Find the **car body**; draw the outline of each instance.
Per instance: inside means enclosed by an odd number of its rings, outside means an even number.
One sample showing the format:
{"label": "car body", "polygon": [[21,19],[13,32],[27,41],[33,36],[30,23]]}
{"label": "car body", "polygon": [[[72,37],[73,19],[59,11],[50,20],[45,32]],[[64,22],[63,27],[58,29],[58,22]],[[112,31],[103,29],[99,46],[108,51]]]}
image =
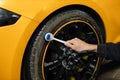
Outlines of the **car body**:
{"label": "car body", "polygon": [[13,12],[20,15],[19,19],[13,24],[2,26],[0,28],[0,64],[0,79],[3,80],[20,80],[21,76],[21,70],[23,58],[27,44],[28,44],[31,37],[33,33],[34,33],[38,26],[42,24],[46,20],[55,14],[65,10],[69,8],[78,8],[90,13],[96,14],[98,15],[94,17],[98,18],[98,16],[101,20],[101,23],[103,23],[102,27],[104,27],[105,31],[106,35],[105,33],[106,42],[116,42],[120,41],[120,18],[120,1],[118,0],[112,1],[114,0],[104,0],[106,1],[98,0],[33,0],[35,1],[31,0],[27,1],[28,0],[0,0],[0,8],[3,9]]}

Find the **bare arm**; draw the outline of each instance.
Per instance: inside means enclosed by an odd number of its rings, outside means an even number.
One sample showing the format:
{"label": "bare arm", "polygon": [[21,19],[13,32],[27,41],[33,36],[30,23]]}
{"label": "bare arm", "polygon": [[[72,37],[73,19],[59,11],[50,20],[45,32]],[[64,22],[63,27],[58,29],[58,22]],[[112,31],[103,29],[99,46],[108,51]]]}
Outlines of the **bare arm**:
{"label": "bare arm", "polygon": [[69,47],[74,50],[78,52],[85,51],[86,50],[90,51],[97,52],[97,45],[93,44],[90,44],[83,41],[77,38],[73,38],[75,39],[68,40],[65,44],[68,48]]}

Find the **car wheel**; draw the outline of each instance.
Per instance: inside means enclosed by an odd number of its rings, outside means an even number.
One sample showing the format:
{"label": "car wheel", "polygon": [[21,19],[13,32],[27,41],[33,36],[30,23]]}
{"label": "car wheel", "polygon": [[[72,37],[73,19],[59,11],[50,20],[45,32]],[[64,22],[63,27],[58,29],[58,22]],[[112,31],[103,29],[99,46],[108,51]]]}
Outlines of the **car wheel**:
{"label": "car wheel", "polygon": [[99,44],[103,42],[103,39],[101,34],[102,32],[94,19],[86,13],[82,11],[78,10],[67,10],[64,12],[62,12],[54,16],[48,21],[46,23],[43,27],[41,31],[36,35],[35,36],[30,48],[28,49],[26,54],[28,54],[26,58],[25,60],[24,58],[24,65],[23,67],[25,68],[23,72],[26,79],[24,80],[90,80],[94,79],[101,63],[101,58],[92,52],[84,52],[85,54],[80,53],[73,51],[67,47],[63,44],[55,41],[47,42],[44,38],[45,34],[49,32],[53,34],[55,37],[65,41],[76,37],[85,41],[89,43],[95,44]]}

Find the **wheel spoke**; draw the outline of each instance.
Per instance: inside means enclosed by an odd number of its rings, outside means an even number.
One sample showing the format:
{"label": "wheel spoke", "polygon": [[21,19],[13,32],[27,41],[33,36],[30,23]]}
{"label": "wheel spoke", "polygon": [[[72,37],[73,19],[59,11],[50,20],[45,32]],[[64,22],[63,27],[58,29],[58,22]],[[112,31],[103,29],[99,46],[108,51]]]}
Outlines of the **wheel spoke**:
{"label": "wheel spoke", "polygon": [[88,62],[84,60],[80,59],[82,60],[77,61],[79,62],[76,64],[82,68],[86,68],[88,66]]}
{"label": "wheel spoke", "polygon": [[74,75],[76,80],[80,80],[80,76],[81,78],[79,71],[78,73],[77,69],[74,69],[72,70],[73,74]]}
{"label": "wheel spoke", "polygon": [[95,56],[96,54],[96,52],[84,51],[82,52],[81,52],[77,54],[78,56],[78,57],[91,56]]}
{"label": "wheel spoke", "polygon": [[46,71],[51,71],[55,69],[61,65],[61,61],[59,60],[60,61],[56,60],[55,61],[47,63],[44,63],[44,67],[46,68]]}
{"label": "wheel spoke", "polygon": [[92,32],[88,32],[87,34],[87,38],[83,41],[91,40],[89,39],[93,38],[94,33]]}

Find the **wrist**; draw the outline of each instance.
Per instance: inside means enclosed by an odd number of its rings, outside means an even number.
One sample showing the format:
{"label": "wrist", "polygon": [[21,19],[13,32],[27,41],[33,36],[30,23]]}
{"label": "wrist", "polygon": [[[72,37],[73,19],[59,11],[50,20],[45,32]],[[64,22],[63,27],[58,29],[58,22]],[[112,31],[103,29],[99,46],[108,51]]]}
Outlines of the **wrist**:
{"label": "wrist", "polygon": [[97,48],[98,46],[94,44],[89,44],[88,51],[90,51],[97,52]]}

